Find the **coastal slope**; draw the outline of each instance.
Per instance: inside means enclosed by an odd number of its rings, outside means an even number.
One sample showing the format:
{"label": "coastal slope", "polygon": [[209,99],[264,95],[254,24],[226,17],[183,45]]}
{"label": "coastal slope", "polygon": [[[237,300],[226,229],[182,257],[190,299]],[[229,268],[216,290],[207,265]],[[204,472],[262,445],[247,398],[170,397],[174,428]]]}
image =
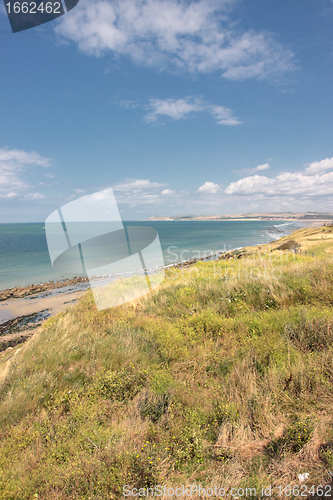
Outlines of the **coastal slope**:
{"label": "coastal slope", "polygon": [[302,229],[272,244],[247,248],[215,261],[194,263],[191,267],[169,269],[164,284],[144,299],[101,312],[97,312],[90,290],[77,304],[46,321],[26,343],[3,352],[0,364],[0,499],[12,500],[99,499],[121,499],[124,485],[133,488],[175,487],[181,484],[195,484],[207,488],[256,488],[258,499],[262,485],[272,485],[272,497],[278,498],[279,487],[299,486],[298,474],[309,473],[303,484],[308,492],[313,485],[328,482],[333,465],[333,227]]}

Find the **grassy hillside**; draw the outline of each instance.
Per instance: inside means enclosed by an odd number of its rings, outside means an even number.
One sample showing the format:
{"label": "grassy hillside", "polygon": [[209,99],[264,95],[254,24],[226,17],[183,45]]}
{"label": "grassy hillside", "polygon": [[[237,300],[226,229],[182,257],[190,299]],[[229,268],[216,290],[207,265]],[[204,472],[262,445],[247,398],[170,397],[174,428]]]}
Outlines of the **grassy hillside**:
{"label": "grassy hillside", "polygon": [[[329,470],[333,470],[333,227],[301,230],[271,246],[250,249],[235,258],[197,264],[185,269],[170,269],[164,284],[146,299],[101,312],[97,311],[90,292],[75,306],[47,321],[30,340],[2,354],[0,371],[0,499],[13,500],[98,499],[102,500],[121,498],[123,485],[140,488],[158,485],[200,484],[205,487],[254,487],[298,484],[297,473],[310,472],[308,484],[327,482]],[[275,249],[290,240],[295,241],[297,253]]]}

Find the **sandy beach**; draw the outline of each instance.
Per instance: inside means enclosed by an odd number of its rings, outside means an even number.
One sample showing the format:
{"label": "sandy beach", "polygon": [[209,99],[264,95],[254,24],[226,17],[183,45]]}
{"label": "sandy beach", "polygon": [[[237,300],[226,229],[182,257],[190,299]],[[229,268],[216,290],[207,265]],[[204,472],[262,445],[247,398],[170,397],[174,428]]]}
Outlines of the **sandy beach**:
{"label": "sandy beach", "polygon": [[29,338],[35,329],[39,326],[48,318],[67,308],[69,306],[76,303],[79,298],[84,294],[89,287],[89,282],[87,278],[74,278],[58,282],[51,282],[23,287],[17,287],[0,292],[0,351],[3,351],[9,347],[13,347]]}

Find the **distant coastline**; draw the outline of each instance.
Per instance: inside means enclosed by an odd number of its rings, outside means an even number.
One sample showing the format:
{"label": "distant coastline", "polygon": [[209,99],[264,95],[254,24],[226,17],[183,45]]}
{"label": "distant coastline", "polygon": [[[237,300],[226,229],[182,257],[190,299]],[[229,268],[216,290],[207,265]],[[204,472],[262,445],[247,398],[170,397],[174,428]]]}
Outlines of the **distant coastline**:
{"label": "distant coastline", "polygon": [[246,220],[251,221],[314,221],[321,223],[329,222],[333,221],[333,213],[327,212],[319,213],[321,212],[309,212],[305,213],[299,212],[281,212],[265,213],[261,212],[257,213],[246,213],[230,215],[184,215],[164,216],[156,215],[145,220],[148,221],[229,221],[242,221]]}

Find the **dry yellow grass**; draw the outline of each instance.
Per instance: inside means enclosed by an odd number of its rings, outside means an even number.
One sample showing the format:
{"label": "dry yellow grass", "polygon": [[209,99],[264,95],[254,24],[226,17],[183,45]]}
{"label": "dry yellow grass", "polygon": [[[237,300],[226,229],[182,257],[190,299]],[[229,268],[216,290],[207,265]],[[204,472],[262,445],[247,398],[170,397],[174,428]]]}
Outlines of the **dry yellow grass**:
{"label": "dry yellow grass", "polygon": [[206,488],[256,488],[259,493],[251,498],[260,498],[261,485],[271,484],[276,498],[278,485],[299,485],[298,474],[309,471],[308,485],[327,481],[329,472],[333,467],[333,337],[333,261],[330,252],[333,241],[328,227],[314,230],[301,230],[289,237],[301,244],[302,254],[274,250],[281,242],[254,250],[247,257],[197,264],[191,268],[170,271],[164,285],[144,299],[102,312],[97,311],[90,292],[74,307],[47,321],[29,341],[0,358],[0,499],[89,500],[122,498],[123,486],[152,488],[160,484],[168,488],[194,483]]}

